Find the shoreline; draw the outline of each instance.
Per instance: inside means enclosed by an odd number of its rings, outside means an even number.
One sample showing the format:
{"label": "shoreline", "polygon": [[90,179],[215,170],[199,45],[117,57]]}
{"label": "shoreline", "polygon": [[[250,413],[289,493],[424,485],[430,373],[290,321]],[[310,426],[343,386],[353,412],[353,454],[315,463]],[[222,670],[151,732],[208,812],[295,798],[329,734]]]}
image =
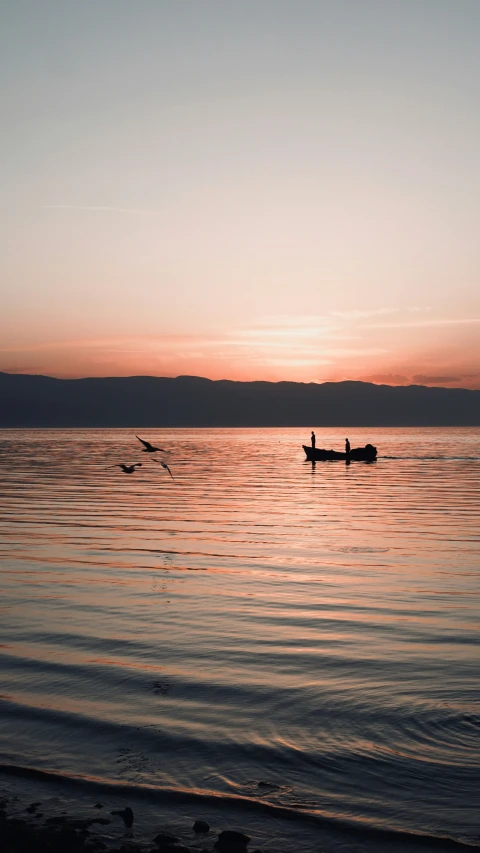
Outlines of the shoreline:
{"label": "shoreline", "polygon": [[[31,769],[4,766],[0,768],[0,849],[5,853],[98,853],[132,852],[139,853],[259,853],[265,853],[282,850],[316,853],[320,850],[319,829],[315,824],[304,826],[301,814],[299,823],[281,814],[273,819],[249,802],[218,801],[187,792],[168,792],[122,786],[70,777],[60,778]],[[219,843],[222,832],[240,832],[249,839],[248,845]],[[208,832],[194,831],[194,824],[207,825]]]}
{"label": "shoreline", "polygon": [[226,801],[220,806],[199,802],[193,794],[183,803],[162,797],[162,791],[127,792],[106,785],[86,782],[82,791],[82,781],[75,779],[40,782],[38,778],[23,778],[0,767],[0,848],[3,853],[137,853],[327,853],[341,851],[354,853],[404,853],[406,848],[413,853],[466,853],[480,849],[480,838],[460,841],[434,835],[425,836],[400,830],[364,825],[335,825],[336,821],[299,812],[298,816],[279,814],[276,819],[255,809],[255,802],[240,804]]}
{"label": "shoreline", "polygon": [[[138,821],[131,807],[112,809],[104,802],[98,801],[87,806],[79,802],[67,811],[60,807],[66,804],[57,796],[48,801],[35,800],[26,807],[17,795],[10,796],[0,793],[0,846],[3,853],[63,853],[67,850],[72,853],[147,853],[154,851],[161,853],[193,853],[197,851],[227,853],[246,853],[251,837],[239,830],[233,831],[229,829],[212,830],[208,822],[200,818],[174,832],[169,822],[159,820],[156,831]],[[248,853],[262,853],[251,846]]]}

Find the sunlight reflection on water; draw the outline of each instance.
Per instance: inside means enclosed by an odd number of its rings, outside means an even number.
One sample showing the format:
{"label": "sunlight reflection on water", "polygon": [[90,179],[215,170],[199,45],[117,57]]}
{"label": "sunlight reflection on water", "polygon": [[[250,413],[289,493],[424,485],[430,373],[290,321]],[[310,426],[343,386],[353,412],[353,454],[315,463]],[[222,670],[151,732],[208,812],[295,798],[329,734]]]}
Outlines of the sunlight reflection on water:
{"label": "sunlight reflection on water", "polygon": [[[167,458],[175,479],[144,455],[130,430],[2,431],[0,437],[4,500],[1,516],[1,637],[0,762],[155,787],[246,797],[341,820],[357,818],[368,824],[472,841],[478,829],[474,798],[480,716],[478,696],[480,429],[355,430],[352,447],[373,441],[380,454],[375,464],[307,463],[301,448],[309,430],[151,430],[147,436],[170,450]],[[344,430],[317,430],[317,446],[342,447]],[[131,476],[109,466],[139,461],[144,465]]]}

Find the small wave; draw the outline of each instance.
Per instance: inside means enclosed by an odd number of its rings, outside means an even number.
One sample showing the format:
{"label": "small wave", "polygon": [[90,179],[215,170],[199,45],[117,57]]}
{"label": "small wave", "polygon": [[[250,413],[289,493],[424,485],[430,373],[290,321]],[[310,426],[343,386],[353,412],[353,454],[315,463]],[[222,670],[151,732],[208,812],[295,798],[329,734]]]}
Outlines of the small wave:
{"label": "small wave", "polygon": [[427,835],[398,829],[394,827],[376,826],[363,819],[347,819],[325,814],[315,814],[272,804],[266,801],[245,796],[197,791],[192,791],[117,783],[93,778],[66,775],[24,766],[0,763],[0,776],[61,786],[62,790],[67,789],[81,791],[93,797],[104,795],[129,797],[129,802],[152,802],[157,806],[194,805],[199,808],[212,807],[224,811],[249,811],[274,819],[285,818],[290,825],[292,821],[330,831],[349,838],[351,842],[366,841],[404,845],[417,850],[445,851],[445,853],[459,853],[480,848],[480,839],[457,840],[446,836]]}
{"label": "small wave", "polygon": [[420,455],[398,456],[385,455],[383,456],[378,456],[377,459],[403,461],[465,461],[480,462],[480,456],[457,456],[451,455],[447,456],[431,455]]}

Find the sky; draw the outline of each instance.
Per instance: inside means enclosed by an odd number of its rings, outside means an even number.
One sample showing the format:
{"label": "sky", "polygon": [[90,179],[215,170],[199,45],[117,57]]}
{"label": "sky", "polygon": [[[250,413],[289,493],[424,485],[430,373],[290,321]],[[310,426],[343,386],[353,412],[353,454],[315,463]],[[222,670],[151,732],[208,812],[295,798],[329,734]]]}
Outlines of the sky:
{"label": "sky", "polygon": [[0,370],[66,377],[128,375],[195,375],[218,379],[320,382],[355,379],[393,384],[419,384],[480,388],[480,166],[480,2],[476,0],[47,0],[0,0],[0,184]]}

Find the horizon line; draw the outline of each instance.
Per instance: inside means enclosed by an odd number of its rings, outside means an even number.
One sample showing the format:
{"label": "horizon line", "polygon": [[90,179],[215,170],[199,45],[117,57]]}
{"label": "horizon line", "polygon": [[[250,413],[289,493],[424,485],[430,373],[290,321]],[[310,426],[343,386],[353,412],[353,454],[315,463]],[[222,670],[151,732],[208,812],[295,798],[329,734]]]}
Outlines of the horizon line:
{"label": "horizon line", "polygon": [[135,374],[119,376],[111,375],[97,376],[64,377],[52,376],[47,374],[0,370],[0,375],[31,377],[48,379],[56,381],[89,381],[147,379],[165,379],[174,381],[180,379],[196,379],[212,383],[229,382],[236,384],[273,384],[314,385],[322,386],[328,384],[354,384],[371,385],[377,387],[402,388],[417,388],[475,392],[480,393],[480,389],[475,389],[458,386],[451,387],[439,384],[427,385],[413,382],[409,382],[395,385],[383,382],[376,382],[371,380],[351,379],[317,381],[285,380],[265,380],[261,379],[249,380],[241,380],[224,378],[220,379],[213,379],[203,376],[191,374],[180,374],[176,376],[171,376],[147,374]]}

